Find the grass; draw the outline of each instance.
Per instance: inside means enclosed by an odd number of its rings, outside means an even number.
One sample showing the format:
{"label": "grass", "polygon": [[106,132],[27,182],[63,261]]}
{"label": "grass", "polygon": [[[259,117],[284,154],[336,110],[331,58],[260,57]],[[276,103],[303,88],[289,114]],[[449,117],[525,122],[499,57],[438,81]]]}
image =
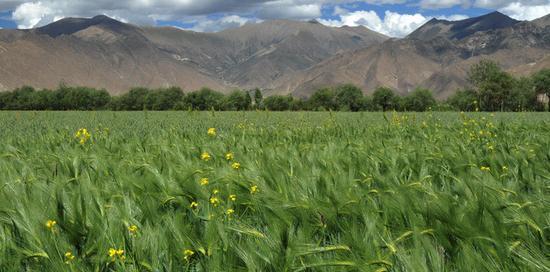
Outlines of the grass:
{"label": "grass", "polygon": [[[297,113],[123,112],[0,112],[0,271],[430,271],[550,271],[550,117],[549,113],[491,114],[428,113],[424,114],[340,113]],[[81,128],[86,128],[90,136],[76,139],[74,134]],[[205,151],[212,157],[207,161],[200,159]],[[208,135],[208,128],[216,128],[216,136]],[[234,154],[231,160],[226,159],[227,152]]]}

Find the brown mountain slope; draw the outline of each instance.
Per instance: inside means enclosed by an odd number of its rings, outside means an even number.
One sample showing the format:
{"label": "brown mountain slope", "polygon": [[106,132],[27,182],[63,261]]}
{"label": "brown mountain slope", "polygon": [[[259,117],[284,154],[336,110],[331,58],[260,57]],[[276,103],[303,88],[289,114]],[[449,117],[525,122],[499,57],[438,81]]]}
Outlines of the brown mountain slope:
{"label": "brown mountain slope", "polygon": [[[361,87],[367,92],[371,92],[378,86],[386,86],[396,89],[400,94],[405,94],[417,86],[430,88],[439,99],[446,98],[458,89],[467,86],[466,76],[470,66],[482,59],[491,59],[500,63],[505,69],[517,74],[522,74],[515,68],[534,63],[530,71],[542,68],[549,68],[546,58],[550,52],[550,27],[542,27],[540,22],[526,22],[512,23],[513,26],[472,32],[471,27],[476,24],[489,25],[495,22],[484,21],[491,17],[486,15],[484,19],[469,20],[470,24],[456,24],[464,27],[464,31],[451,27],[436,33],[434,37],[420,35],[421,30],[411,37],[399,40],[390,40],[378,46],[338,55],[282,81],[277,83],[281,84],[271,92],[275,93],[279,92],[292,93],[301,96],[307,96],[320,87],[333,86],[346,83],[352,83]],[[504,15],[492,14],[500,17]]]}
{"label": "brown mountain slope", "polygon": [[276,20],[255,24],[248,24],[239,28],[226,30],[218,33],[198,33],[174,29],[144,28],[145,35],[165,51],[180,56],[190,62],[197,64],[199,68],[230,84],[245,88],[261,87],[266,88],[273,88],[273,82],[280,78],[308,68],[337,53],[378,44],[385,41],[387,37],[362,27],[358,28],[331,28],[315,22],[301,22],[282,20]]}
{"label": "brown mountain slope", "polygon": [[141,35],[138,28],[118,22],[103,16],[90,19],[83,25],[79,19],[66,19],[59,21],[55,25],[29,31],[8,30],[0,32],[0,88],[11,89],[24,85],[29,85],[42,88],[53,88],[63,82],[69,85],[81,85],[107,89],[113,93],[125,91],[134,86],[156,87],[177,85],[187,89],[195,89],[204,86],[221,89],[224,85],[210,77],[197,71],[194,67],[178,60],[168,54],[157,49],[156,45]]}
{"label": "brown mountain slope", "polygon": [[122,23],[105,16],[97,16],[91,19],[79,18],[66,18],[43,27],[27,31],[17,30],[0,30],[0,89],[10,89],[24,85],[52,88],[63,82],[69,85],[83,85],[107,89],[113,93],[125,91],[134,86],[159,87],[176,85],[188,90],[205,86],[221,90],[228,90],[234,87],[250,88],[255,87],[273,87],[272,82],[278,79],[310,67],[339,52],[376,45],[388,38],[365,28],[332,28],[314,22],[270,21],[216,33],[199,33],[167,27],[139,27]]}

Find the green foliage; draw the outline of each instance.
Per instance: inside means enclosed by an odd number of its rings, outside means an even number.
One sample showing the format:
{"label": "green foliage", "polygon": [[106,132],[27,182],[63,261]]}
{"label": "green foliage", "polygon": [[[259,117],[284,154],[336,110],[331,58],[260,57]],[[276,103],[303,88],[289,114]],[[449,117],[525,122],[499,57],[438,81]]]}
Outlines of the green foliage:
{"label": "green foliage", "polygon": [[251,107],[252,100],[248,92],[243,91],[239,90],[235,90],[225,97],[225,100],[223,104],[223,109],[226,110],[240,111],[249,110]]}
{"label": "green foliage", "polygon": [[195,110],[199,110],[203,111],[208,110],[219,110],[222,108],[222,104],[224,99],[224,95],[211,89],[207,88],[204,88],[196,92],[192,92],[185,96],[184,103],[189,105]]}
{"label": "green foliage", "polygon": [[[549,267],[550,238],[549,169],[550,132],[549,113],[464,113],[329,113],[229,112],[213,116],[207,112],[0,112],[0,271],[371,271],[547,271]],[[208,152],[210,160],[200,159],[203,152]],[[208,128],[216,128],[215,133],[207,134]],[[238,162],[239,170],[231,167]]]}
{"label": "green foliage", "polygon": [[392,89],[385,87],[378,87],[374,92],[372,96],[373,96],[373,103],[376,108],[383,111],[397,110],[399,107],[399,98],[397,97]]}
{"label": "green foliage", "polygon": [[350,84],[346,84],[339,87],[335,89],[335,102],[337,105],[339,110],[344,111],[358,111],[362,109],[361,100],[363,97],[363,91],[359,88],[355,86]]}
{"label": "green foliage", "polygon": [[403,100],[404,110],[408,111],[412,111],[421,112],[426,111],[436,106],[437,103],[430,90],[422,88],[417,88],[407,96]]}
{"label": "green foliage", "polygon": [[313,93],[311,97],[309,98],[308,102],[310,109],[315,111],[336,110],[338,109],[338,105],[336,101],[336,93],[334,89],[328,88],[322,88]]}
{"label": "green foliage", "polygon": [[264,107],[268,110],[275,111],[286,111],[291,110],[293,103],[294,98],[291,96],[272,95],[274,96],[265,97],[267,98],[263,99],[263,103]]}

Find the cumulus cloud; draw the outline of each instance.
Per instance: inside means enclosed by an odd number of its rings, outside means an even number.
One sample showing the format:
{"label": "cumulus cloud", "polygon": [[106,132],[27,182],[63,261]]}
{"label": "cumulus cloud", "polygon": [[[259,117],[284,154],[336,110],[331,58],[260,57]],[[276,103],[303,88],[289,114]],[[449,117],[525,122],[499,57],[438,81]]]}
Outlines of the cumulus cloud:
{"label": "cumulus cloud", "polygon": [[[340,20],[325,20],[326,24],[336,24],[352,23],[368,26],[390,35],[399,36],[421,23],[424,16],[418,13],[410,14],[404,14],[388,11],[382,19],[369,11],[361,10],[350,13],[338,6],[344,4],[348,7],[358,7],[358,3],[366,3],[378,5],[404,4],[422,9],[436,9],[452,7],[458,5],[479,7],[499,10],[518,19],[530,19],[543,13],[547,13],[550,5],[549,0],[199,0],[19,0],[0,0],[0,11],[12,10],[12,18],[20,28],[28,28],[41,26],[52,22],[59,18],[68,17],[91,17],[101,14],[132,23],[142,25],[148,25],[155,24],[158,20],[187,22],[199,18],[196,22],[196,29],[220,29],[226,26],[230,27],[241,23],[243,18],[270,19],[310,19],[323,17],[325,10],[335,7],[333,15],[340,16]],[[226,21],[219,19],[212,21],[211,17],[220,18],[226,18],[231,21]],[[403,24],[400,26],[392,26],[395,24]]]}
{"label": "cumulus cloud", "polygon": [[[391,37],[403,37],[409,34],[434,17],[426,17],[420,14],[401,14],[390,11],[385,11],[384,18],[380,18],[376,12],[372,11],[365,11],[343,12],[340,10],[339,20],[327,20],[319,19],[320,22],[326,25],[336,27],[345,26],[364,26],[370,29]],[[452,15],[450,16],[436,16],[436,18],[454,21],[468,18],[468,16],[462,15]]]}
{"label": "cumulus cloud", "polygon": [[459,5],[469,5],[470,0],[421,0],[419,4],[422,8],[433,9],[437,9],[453,7]]}
{"label": "cumulus cloud", "polygon": [[508,15],[513,18],[519,20],[531,20],[539,18],[544,16],[550,13],[550,3],[543,5],[527,6],[517,2],[510,4],[504,8],[500,9],[501,12]]}
{"label": "cumulus cloud", "polygon": [[260,20],[236,16],[238,15],[229,15],[231,16],[226,16],[219,19],[206,19],[197,21],[196,25],[190,29],[199,32],[215,32],[226,29],[239,27],[244,25],[248,23],[256,23]]}

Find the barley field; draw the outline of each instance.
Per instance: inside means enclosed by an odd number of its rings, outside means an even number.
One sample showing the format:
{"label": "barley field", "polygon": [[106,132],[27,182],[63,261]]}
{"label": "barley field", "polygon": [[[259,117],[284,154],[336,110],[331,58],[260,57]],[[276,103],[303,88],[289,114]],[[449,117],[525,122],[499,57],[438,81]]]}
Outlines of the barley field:
{"label": "barley field", "polygon": [[550,113],[404,113],[390,113],[158,112],[0,112],[0,271],[386,271],[550,271]]}

